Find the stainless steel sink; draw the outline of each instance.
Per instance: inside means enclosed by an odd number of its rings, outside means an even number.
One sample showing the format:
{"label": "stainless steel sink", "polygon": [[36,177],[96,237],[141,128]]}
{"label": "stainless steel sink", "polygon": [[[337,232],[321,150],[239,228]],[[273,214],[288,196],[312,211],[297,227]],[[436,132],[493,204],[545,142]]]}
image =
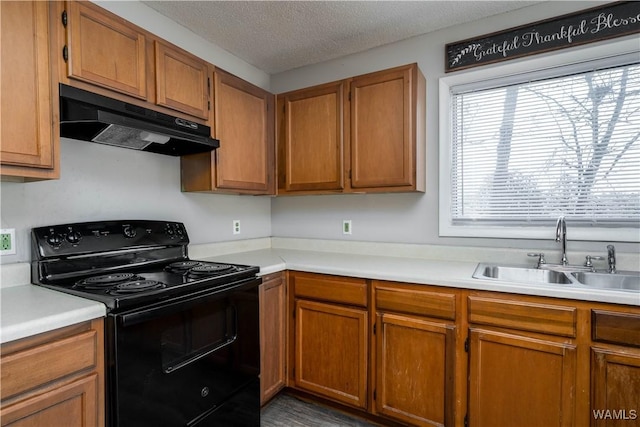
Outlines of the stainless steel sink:
{"label": "stainless steel sink", "polygon": [[602,289],[640,292],[640,272],[630,271],[619,271],[613,274],[605,272],[585,271],[585,267],[577,266],[562,266],[546,265],[541,268],[536,268],[528,266],[504,265],[480,263],[473,274],[473,278],[516,283],[543,284],[555,284],[588,287],[594,289]]}
{"label": "stainless steel sink", "polygon": [[512,266],[488,264],[480,263],[473,274],[473,278],[484,279],[492,279],[502,281],[521,283],[536,283],[559,284],[573,284],[572,279],[562,272],[555,271],[547,269],[541,269],[518,266]]}
{"label": "stainless steel sink", "polygon": [[602,289],[614,289],[623,290],[640,291],[640,272],[630,272],[620,271],[614,274],[597,272],[576,272],[569,274],[574,278],[582,285]]}

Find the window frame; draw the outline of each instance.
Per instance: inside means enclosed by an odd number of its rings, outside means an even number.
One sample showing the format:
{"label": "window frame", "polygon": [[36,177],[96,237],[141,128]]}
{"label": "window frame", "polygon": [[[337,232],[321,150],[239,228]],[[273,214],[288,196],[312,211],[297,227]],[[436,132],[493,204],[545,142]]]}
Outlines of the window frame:
{"label": "window frame", "polygon": [[[576,47],[549,53],[453,73],[439,78],[439,237],[450,237],[513,238],[520,239],[548,239],[554,237],[555,222],[544,222],[527,225],[489,225],[485,223],[473,224],[474,223],[453,224],[451,214],[452,200],[451,189],[452,155],[451,149],[452,123],[451,87],[465,85],[482,86],[498,79],[503,82],[516,79],[522,74],[553,75],[554,69],[570,67],[583,68],[585,62],[606,61],[621,55],[633,55],[640,57],[637,36],[631,36],[590,45]],[[571,240],[589,241],[640,242],[640,229],[632,227],[609,227],[578,222],[574,224],[567,218]]]}

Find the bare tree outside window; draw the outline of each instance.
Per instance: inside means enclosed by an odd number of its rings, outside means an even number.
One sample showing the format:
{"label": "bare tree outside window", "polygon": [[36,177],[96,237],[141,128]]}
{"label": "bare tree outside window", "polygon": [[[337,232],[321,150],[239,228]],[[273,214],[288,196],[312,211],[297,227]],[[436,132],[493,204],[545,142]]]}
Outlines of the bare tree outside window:
{"label": "bare tree outside window", "polygon": [[640,98],[640,65],[633,64],[585,73],[454,95],[454,155],[452,183],[454,221],[479,221],[524,223],[555,220],[560,213],[576,221],[636,225],[640,222]]}

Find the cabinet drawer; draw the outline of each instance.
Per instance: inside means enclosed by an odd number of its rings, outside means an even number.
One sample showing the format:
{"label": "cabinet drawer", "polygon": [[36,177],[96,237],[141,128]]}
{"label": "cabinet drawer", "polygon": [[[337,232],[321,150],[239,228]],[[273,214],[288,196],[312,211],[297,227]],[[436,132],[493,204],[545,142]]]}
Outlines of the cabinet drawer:
{"label": "cabinet drawer", "polygon": [[473,324],[481,324],[534,332],[571,337],[576,337],[576,321],[577,309],[573,307],[535,303],[522,301],[501,300],[497,299],[470,296],[468,300],[469,314],[469,322]]}
{"label": "cabinet drawer", "polygon": [[4,355],[0,360],[1,381],[2,385],[0,396],[2,400],[72,374],[88,369],[95,369],[97,364],[97,348],[98,334],[94,329],[85,332],[48,343],[21,350],[11,354]]}
{"label": "cabinet drawer", "polygon": [[381,284],[375,284],[375,302],[377,310],[383,310],[451,320],[455,320],[456,298],[455,294],[450,294],[405,287]]}
{"label": "cabinet drawer", "polygon": [[367,282],[363,279],[351,278],[336,276],[307,273],[295,273],[290,276],[292,281],[295,297],[300,297],[340,303],[365,307],[367,306]]}
{"label": "cabinet drawer", "polygon": [[633,346],[640,347],[640,315],[636,314],[596,310],[592,310],[592,337],[593,341],[600,341]]}
{"label": "cabinet drawer", "polygon": [[100,381],[97,374],[91,374],[66,384],[60,387],[18,402],[0,408],[0,418],[3,426],[99,426],[103,424],[99,419],[100,408],[99,397],[99,387]]}

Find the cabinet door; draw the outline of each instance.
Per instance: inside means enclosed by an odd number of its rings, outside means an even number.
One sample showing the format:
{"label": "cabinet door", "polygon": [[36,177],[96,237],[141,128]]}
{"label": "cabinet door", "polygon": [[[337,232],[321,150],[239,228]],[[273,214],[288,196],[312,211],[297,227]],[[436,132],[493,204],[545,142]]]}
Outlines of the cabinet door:
{"label": "cabinet door", "polygon": [[247,190],[262,194],[273,193],[272,185],[275,168],[274,159],[274,96],[267,92],[227,73],[216,70],[214,81],[214,124],[216,138],[221,141],[221,146],[216,150],[217,166],[217,188]]}
{"label": "cabinet door", "polygon": [[198,58],[184,51],[156,40],[155,44],[156,86],[156,104],[163,106],[206,120],[209,115],[209,92],[208,67],[206,63]]}
{"label": "cabinet door", "polygon": [[25,400],[7,406],[3,406],[0,410],[1,425],[14,427],[45,426],[88,427],[103,425],[103,421],[99,419],[98,413],[100,408],[98,386],[98,374],[92,374]]}
{"label": "cabinet door", "polygon": [[592,406],[592,423],[592,427],[629,426],[640,426],[640,350],[634,349],[616,349],[592,348],[591,352]]}
{"label": "cabinet door", "polygon": [[183,191],[192,192],[196,191],[249,194],[275,194],[274,124],[275,126],[274,95],[265,91],[223,71],[216,70],[214,75],[213,104],[213,117],[212,132],[221,142],[221,146],[213,152],[196,154],[181,157],[181,178]]}
{"label": "cabinet door", "polygon": [[437,323],[413,317],[390,314],[378,314],[376,324],[376,375],[375,408],[377,412],[417,426],[453,426],[454,384],[455,343],[454,326],[441,323]]}
{"label": "cabinet door", "polygon": [[470,330],[469,380],[469,426],[480,427],[572,426],[574,417],[576,386],[576,350],[573,345],[523,336],[477,329]]}
{"label": "cabinet door", "polygon": [[[49,55],[49,3],[45,2],[1,1],[0,5],[1,25],[1,87],[0,91],[1,125],[0,137],[1,161],[3,166],[2,175],[30,176],[41,171],[50,173],[54,167],[54,158],[55,148],[53,126],[53,110],[51,96],[50,60]],[[36,172],[30,173],[29,169],[15,170],[11,166],[24,166]]]}
{"label": "cabinet door", "polygon": [[88,2],[80,2],[72,1],[67,3],[68,19],[67,27],[68,59],[68,77],[91,83],[142,99],[147,99],[146,82],[145,52],[146,40],[145,35],[124,20],[106,12]]}
{"label": "cabinet door", "polygon": [[351,187],[357,188],[413,187],[416,185],[416,130],[420,133],[416,120],[425,120],[416,114],[418,91],[416,87],[419,76],[416,65],[412,65],[370,74],[353,78],[350,84],[351,106],[351,135],[350,139],[351,153]]}
{"label": "cabinet door", "polygon": [[286,354],[286,284],[282,272],[271,276],[264,277],[264,281],[259,290],[260,318],[260,337],[261,367],[260,376],[261,404],[263,405],[285,386],[286,376],[285,368]]}
{"label": "cabinet door", "polygon": [[278,164],[279,188],[285,192],[324,190],[343,190],[343,116],[344,82],[337,82],[278,96],[278,108],[283,117],[279,122],[283,128],[279,130],[279,160]]}
{"label": "cabinet door", "polygon": [[297,387],[355,407],[366,408],[367,366],[368,351],[367,338],[367,310],[303,300],[297,300],[295,304],[295,383]]}

